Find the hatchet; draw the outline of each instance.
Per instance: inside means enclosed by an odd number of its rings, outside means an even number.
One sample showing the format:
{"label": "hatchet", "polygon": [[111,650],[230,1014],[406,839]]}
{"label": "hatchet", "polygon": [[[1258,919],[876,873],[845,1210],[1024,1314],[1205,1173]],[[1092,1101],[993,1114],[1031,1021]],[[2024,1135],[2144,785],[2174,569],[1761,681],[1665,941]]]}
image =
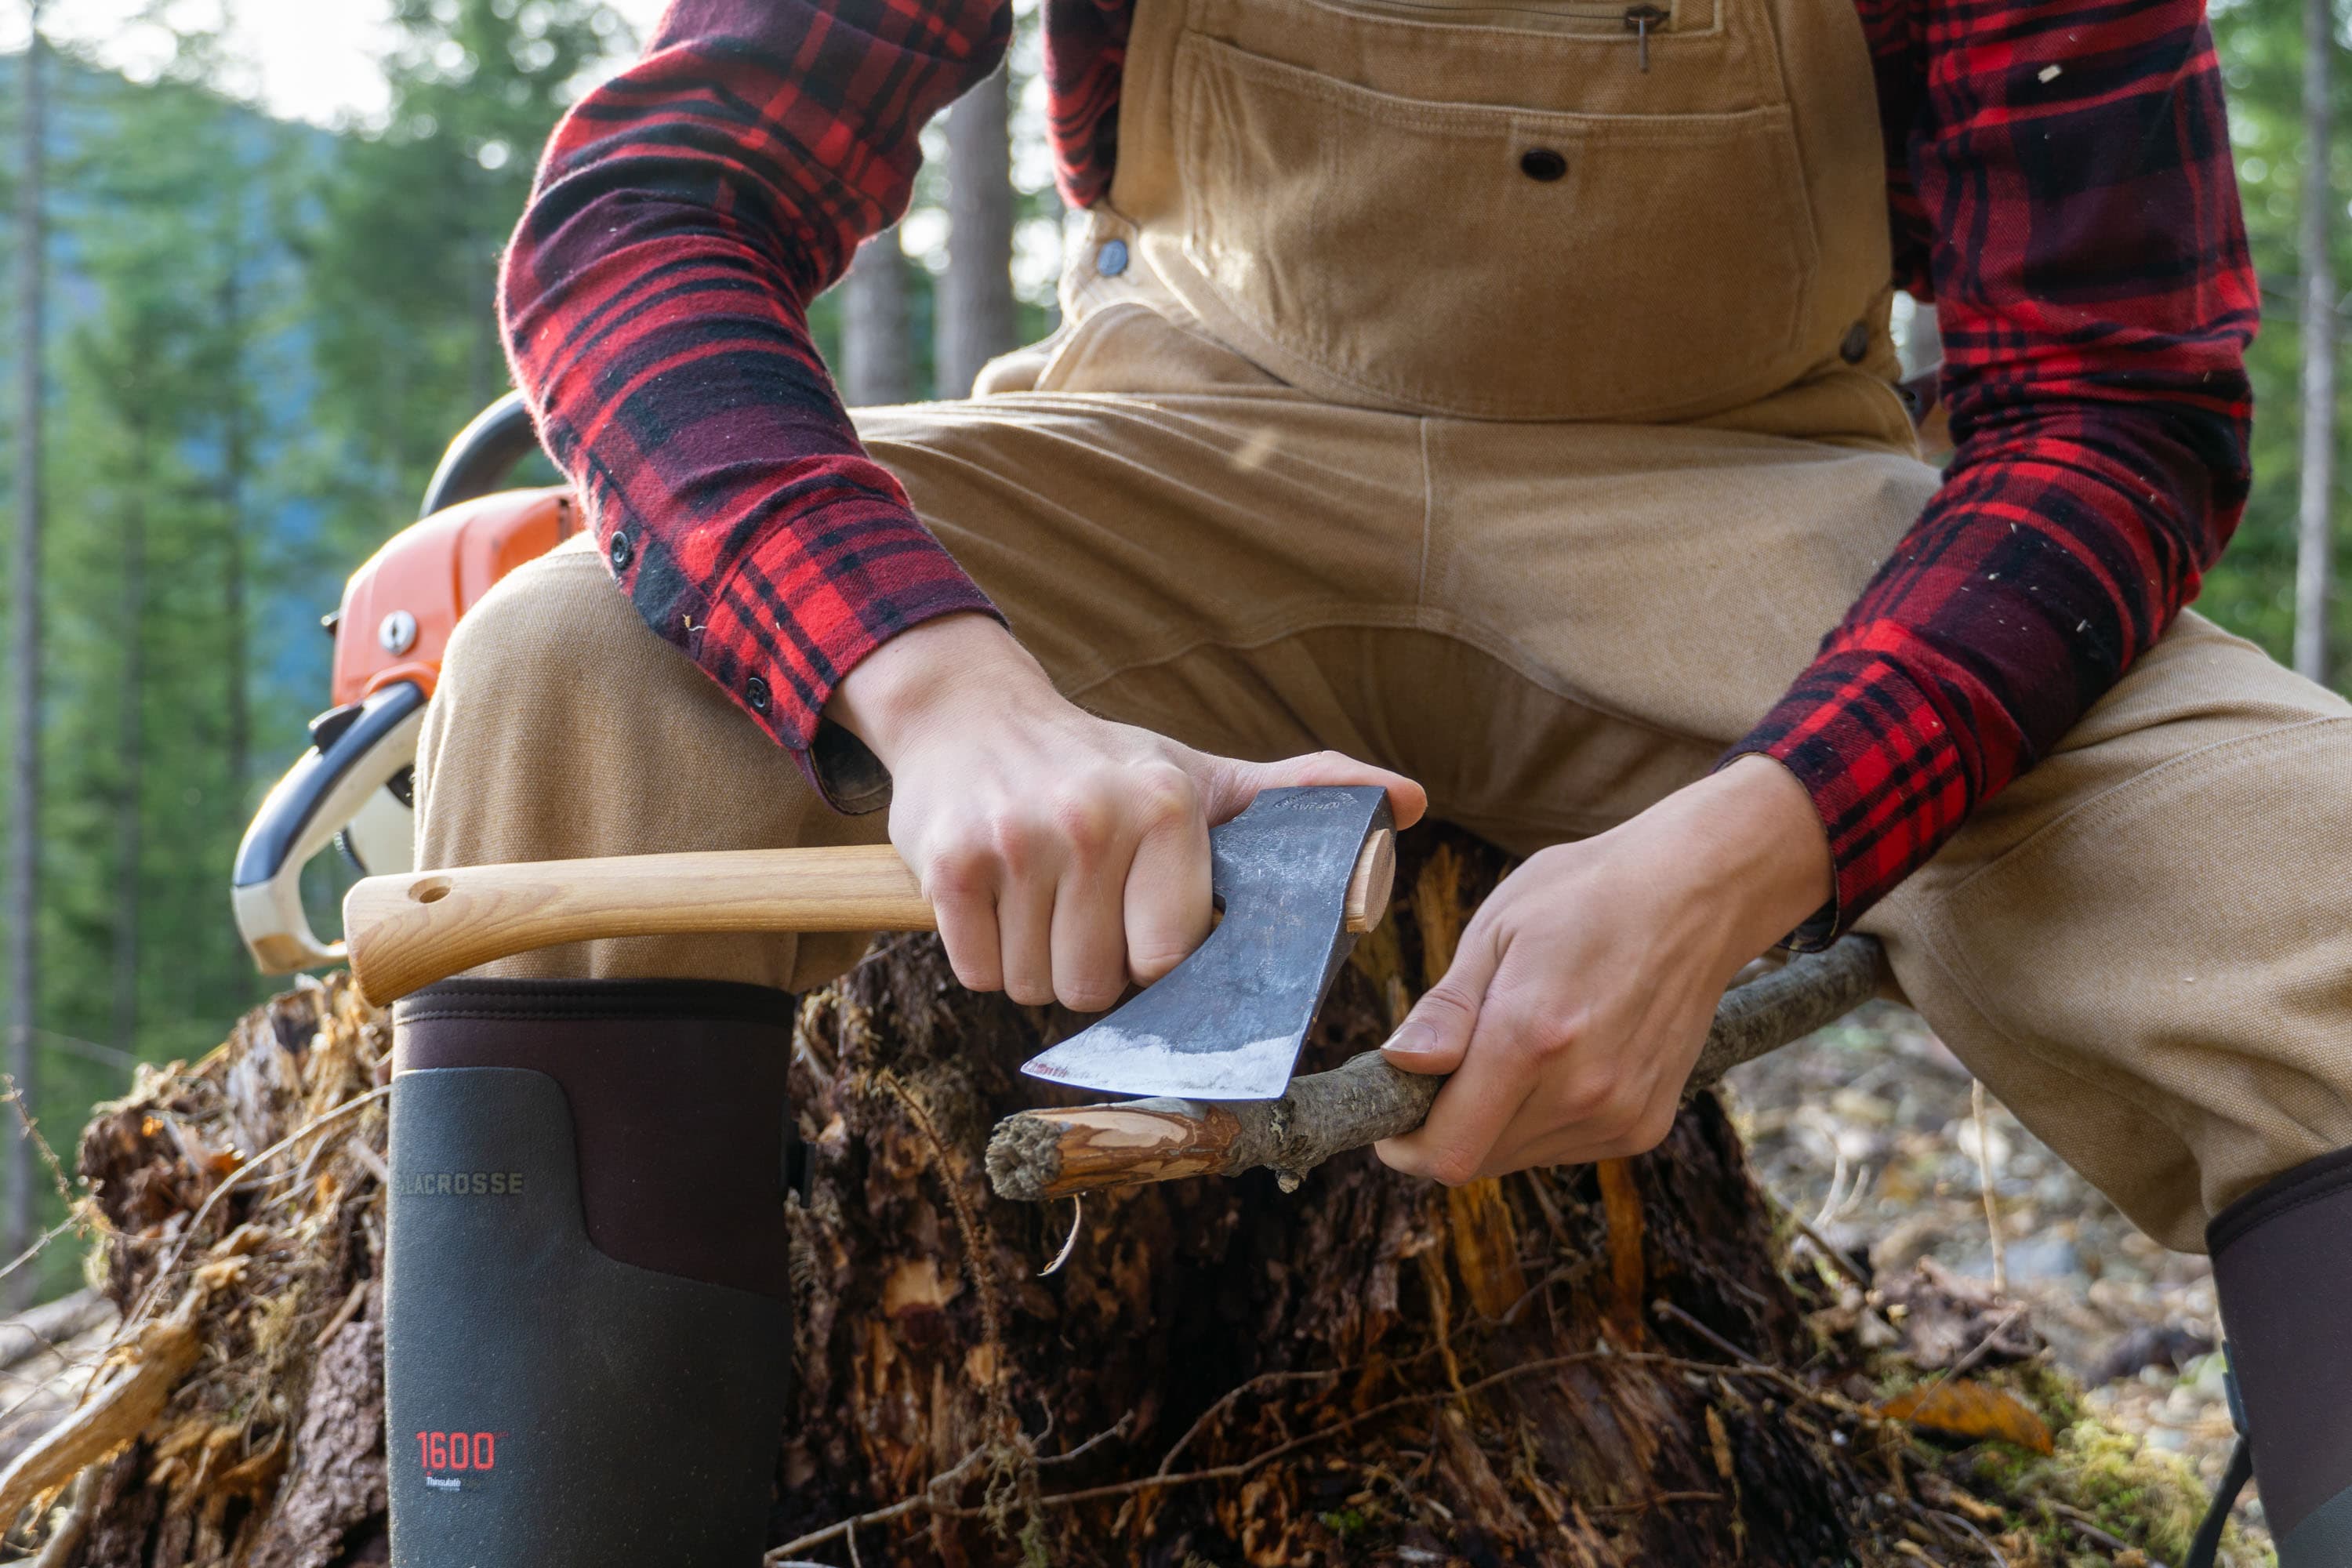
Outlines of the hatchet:
{"label": "hatchet", "polygon": [[[350,969],[362,996],[378,1006],[479,964],[539,948],[593,939],[666,934],[911,931],[936,930],[934,914],[915,876],[887,844],[832,847],[693,852],[475,866],[363,879],[345,895],[344,929]],[[1212,1093],[1221,1082],[1231,1099],[1279,1094],[1312,1014],[1357,934],[1376,925],[1388,908],[1395,859],[1384,795],[1375,787],[1265,790],[1243,814],[1211,831],[1214,887],[1222,919],[1205,943],[1176,972],[1057,1051],[1114,1037],[1108,1026],[1131,1028],[1135,1051],[1152,1052],[1150,1020],[1162,1020],[1160,1053],[1190,1071],[1091,1078],[1083,1067],[1043,1074],[1088,1087],[1129,1092]]]}

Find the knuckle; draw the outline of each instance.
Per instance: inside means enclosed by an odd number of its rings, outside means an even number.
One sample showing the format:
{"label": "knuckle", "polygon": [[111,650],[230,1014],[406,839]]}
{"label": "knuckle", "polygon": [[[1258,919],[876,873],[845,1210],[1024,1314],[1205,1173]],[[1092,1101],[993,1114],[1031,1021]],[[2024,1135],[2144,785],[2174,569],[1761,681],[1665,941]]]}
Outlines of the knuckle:
{"label": "knuckle", "polygon": [[1604,1126],[1616,1111],[1615,1086],[1609,1079],[1594,1078],[1572,1080],[1561,1089],[1559,1102],[1561,1110],[1571,1121],[1582,1126]]}
{"label": "knuckle", "polygon": [[1034,869],[1043,860],[1045,835],[1034,820],[1024,813],[1009,810],[992,814],[981,832],[987,857],[1003,874],[1018,879]]}
{"label": "knuckle", "polygon": [[992,967],[968,961],[951,961],[950,966],[959,982],[965,989],[978,993],[994,992],[1003,988],[1002,973]]}
{"label": "knuckle", "polygon": [[993,856],[978,845],[969,842],[957,842],[943,848],[930,858],[924,879],[926,889],[935,902],[975,898],[988,892],[992,878]]}
{"label": "knuckle", "polygon": [[1129,950],[1130,969],[1139,977],[1156,978],[1175,967],[1188,953],[1187,947],[1171,936],[1154,935],[1131,942]]}
{"label": "knuckle", "polygon": [[1478,1002],[1449,981],[1442,981],[1423,994],[1418,1005],[1431,1021],[1443,1026],[1450,1025],[1468,1025],[1478,1017],[1480,1010]]}
{"label": "knuckle", "polygon": [[1055,998],[1053,984],[1027,975],[1008,975],[1003,988],[1010,1000],[1025,1006],[1041,1006],[1052,1005]]}
{"label": "knuckle", "polygon": [[1082,858],[1091,858],[1108,847],[1114,836],[1118,810],[1107,792],[1097,788],[1081,788],[1066,793],[1053,802],[1048,811],[1053,837]]}
{"label": "knuckle", "polygon": [[1090,976],[1075,979],[1058,987],[1058,996],[1062,1005],[1073,1011],[1082,1013],[1104,1012],[1116,1004],[1124,988],[1119,981],[1102,976]]}
{"label": "knuckle", "polygon": [[1428,1162],[1427,1173],[1431,1178],[1448,1187],[1459,1187],[1475,1179],[1478,1166],[1478,1158],[1469,1151],[1454,1147],[1449,1147],[1436,1152]]}
{"label": "knuckle", "polygon": [[1185,825],[1198,811],[1198,792],[1190,774],[1171,763],[1160,763],[1143,769],[1134,786],[1138,815],[1148,828],[1164,828]]}
{"label": "knuckle", "polygon": [[1663,1107],[1650,1109],[1636,1118],[1629,1135],[1634,1154],[1647,1152],[1660,1146],[1670,1134],[1676,1117],[1675,1106],[1669,1104]]}

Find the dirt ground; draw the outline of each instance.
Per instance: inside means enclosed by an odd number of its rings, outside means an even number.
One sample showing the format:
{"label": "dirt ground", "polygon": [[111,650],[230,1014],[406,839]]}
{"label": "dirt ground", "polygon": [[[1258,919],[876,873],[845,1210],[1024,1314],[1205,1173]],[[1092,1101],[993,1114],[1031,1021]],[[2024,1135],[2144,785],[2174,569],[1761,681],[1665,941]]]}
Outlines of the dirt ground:
{"label": "dirt ground", "polygon": [[[1988,1094],[1984,1100],[1983,1165],[1969,1073],[1912,1012],[1875,1004],[1837,1026],[1732,1075],[1733,1105],[1758,1174],[1778,1199],[1832,1246],[1867,1260],[1880,1278],[1905,1273],[1925,1258],[1959,1276],[1989,1281],[1998,1267],[2008,1296],[2022,1304],[2056,1361],[2085,1385],[2084,1411],[2116,1431],[2186,1458],[2210,1484],[2222,1475],[2234,1440],[2221,1380],[2217,1310],[2205,1258],[2172,1252],[2149,1240]],[[2250,1487],[2237,1516],[2258,1537],[2261,1508]],[[1997,1245],[1986,1208],[1986,1177],[2000,1227]]]}

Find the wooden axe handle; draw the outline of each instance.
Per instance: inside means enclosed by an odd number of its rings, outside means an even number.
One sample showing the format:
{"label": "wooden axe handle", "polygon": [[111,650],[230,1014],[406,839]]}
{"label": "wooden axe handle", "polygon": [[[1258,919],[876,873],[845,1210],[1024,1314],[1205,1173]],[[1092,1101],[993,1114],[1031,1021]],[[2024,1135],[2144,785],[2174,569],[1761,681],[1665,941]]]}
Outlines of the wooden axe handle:
{"label": "wooden axe handle", "polygon": [[[572,942],[628,936],[689,933],[922,931],[935,930],[934,913],[913,874],[888,844],[836,847],[696,852],[469,867],[364,879],[349,891],[343,908],[350,969],[363,997],[379,1006],[474,966],[524,952]],[[1366,931],[1387,912],[1393,876],[1393,834],[1384,828],[1368,838],[1349,881],[1347,910],[1349,930]]]}

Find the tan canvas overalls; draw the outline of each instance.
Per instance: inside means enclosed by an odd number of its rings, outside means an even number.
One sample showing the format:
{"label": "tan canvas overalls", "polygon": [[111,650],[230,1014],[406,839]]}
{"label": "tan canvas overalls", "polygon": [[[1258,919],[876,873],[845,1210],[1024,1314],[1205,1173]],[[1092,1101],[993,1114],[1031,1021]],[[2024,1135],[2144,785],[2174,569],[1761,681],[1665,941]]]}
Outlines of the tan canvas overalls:
{"label": "tan canvas overalls", "polygon": [[[859,428],[933,529],[1076,700],[1208,749],[1264,759],[1328,745],[1413,774],[1443,815],[1518,851],[1607,827],[1706,771],[1798,674],[1935,489],[1890,384],[1885,174],[1870,67],[1852,0],[1676,0],[1630,26],[1619,0],[1141,0],[1126,70],[1116,183],[1063,280],[1066,324],[1048,343],[998,363],[971,401],[864,412]],[[2352,1142],[2352,709],[2191,616],[2074,730],[1864,924],[1886,938],[1905,992],[1994,1091],[2159,1239],[2192,1248],[2209,1212],[2264,1176]],[[460,628],[424,742],[422,864],[878,839],[883,816],[836,816],[718,688],[643,626],[592,551],[570,548],[514,576]],[[530,955],[495,973],[723,977],[803,988],[845,966],[858,942],[737,938],[619,941]]]}

